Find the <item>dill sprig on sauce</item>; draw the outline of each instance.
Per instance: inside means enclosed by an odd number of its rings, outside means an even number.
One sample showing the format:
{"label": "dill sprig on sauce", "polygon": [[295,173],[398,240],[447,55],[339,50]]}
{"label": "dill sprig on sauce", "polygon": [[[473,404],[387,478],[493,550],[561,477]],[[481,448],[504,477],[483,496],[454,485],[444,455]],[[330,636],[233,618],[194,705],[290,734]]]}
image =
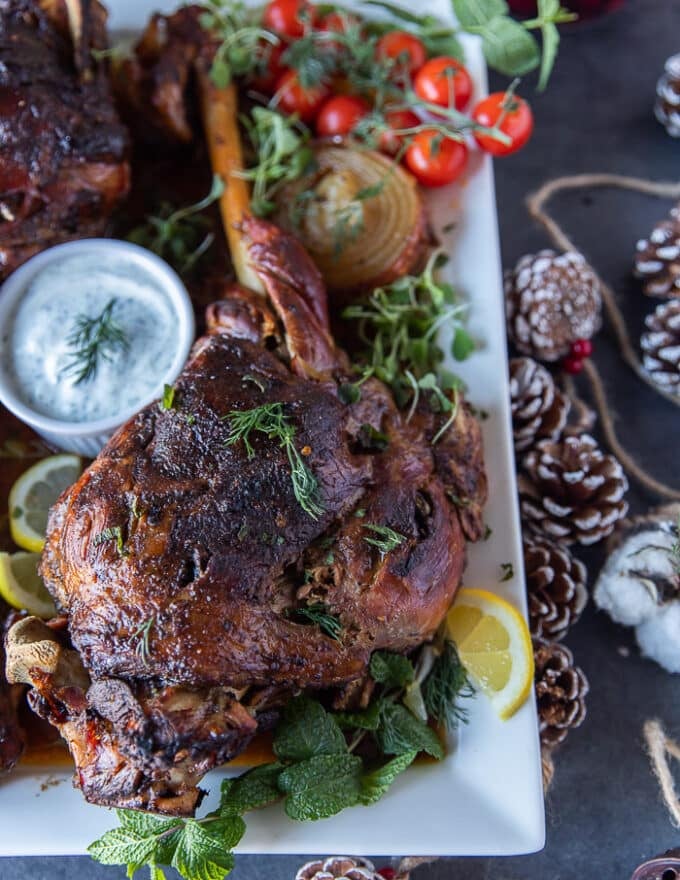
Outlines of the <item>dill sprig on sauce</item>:
{"label": "dill sprig on sauce", "polygon": [[226,445],[233,445],[242,440],[249,460],[254,457],[255,451],[249,439],[253,432],[264,433],[268,438],[277,440],[287,454],[291,470],[291,479],[294,493],[297,501],[307,514],[314,519],[318,519],[324,511],[319,499],[319,490],[318,483],[313,473],[303,460],[294,443],[295,429],[286,416],[284,412],[282,403],[267,403],[249,410],[240,411],[234,410],[224,417],[228,420],[231,433]]}
{"label": "dill sprig on sauce", "polygon": [[74,376],[75,385],[92,380],[96,373],[101,360],[110,361],[117,352],[125,352],[129,350],[129,341],[124,328],[112,315],[117,302],[116,298],[111,298],[100,313],[93,317],[83,314],[76,317],[74,328],[67,338],[67,343],[71,351],[71,360],[62,368],[61,373]]}

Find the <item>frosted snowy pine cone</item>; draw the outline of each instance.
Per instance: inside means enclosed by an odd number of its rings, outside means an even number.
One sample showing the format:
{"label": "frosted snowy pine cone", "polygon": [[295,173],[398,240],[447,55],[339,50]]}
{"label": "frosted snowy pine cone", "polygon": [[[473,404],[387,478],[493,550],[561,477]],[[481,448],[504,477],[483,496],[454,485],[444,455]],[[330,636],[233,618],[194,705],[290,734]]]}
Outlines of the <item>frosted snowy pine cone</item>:
{"label": "frosted snowy pine cone", "polygon": [[586,716],[586,706],[585,699],[589,690],[589,685],[586,677],[582,670],[574,665],[574,659],[570,650],[560,643],[550,643],[538,640],[534,642],[535,678],[535,685],[541,742],[543,746],[553,747],[564,741],[570,729],[580,726]]}
{"label": "frosted snowy pine cone", "polygon": [[648,296],[665,298],[680,297],[680,203],[671,210],[669,217],[657,223],[647,239],[637,241],[634,268],[635,276],[643,280],[643,290]]}
{"label": "frosted snowy pine cone", "polygon": [[617,521],[624,517],[628,508],[624,496],[628,488],[628,481],[618,460],[602,451],[591,435],[583,434],[579,436],[568,436],[557,442],[541,441],[524,456],[518,481],[522,519],[527,530],[567,544],[578,543],[586,545],[595,543],[611,533]]}
{"label": "frosted snowy pine cone", "polygon": [[673,137],[680,137],[680,53],[669,57],[665,63],[664,72],[657,84],[656,92],[655,115],[658,121],[664,125],[669,135]]}
{"label": "frosted snowy pine cone", "polygon": [[582,255],[575,252],[566,252],[559,255],[551,250],[543,250],[536,254],[522,257],[513,270],[506,273],[505,284],[507,326],[509,337],[520,352],[546,361],[556,361],[569,354],[572,343],[580,339],[590,340],[601,326],[601,292],[597,277]]}
{"label": "frosted snowy pine cone", "polygon": [[324,859],[312,861],[305,864],[298,870],[295,876],[295,880],[383,880],[382,876],[376,872],[372,863],[367,859],[355,857],[337,856],[331,856]]}
{"label": "frosted snowy pine cone", "polygon": [[583,563],[573,557],[567,547],[538,536],[526,535],[523,541],[525,570],[529,607],[530,630],[532,637],[558,641],[565,635],[571,625],[579,619],[587,601],[587,572]]}
{"label": "frosted snowy pine cone", "polygon": [[659,305],[654,312],[646,317],[645,322],[647,330],[642,334],[640,343],[643,354],[643,363],[646,370],[657,386],[668,393],[680,397],[680,298]]}
{"label": "frosted snowy pine cone", "polygon": [[570,401],[557,387],[553,378],[546,368],[529,357],[510,359],[510,389],[514,444],[517,453],[526,450],[539,440],[545,439],[554,440],[559,437],[566,423],[570,407]]}

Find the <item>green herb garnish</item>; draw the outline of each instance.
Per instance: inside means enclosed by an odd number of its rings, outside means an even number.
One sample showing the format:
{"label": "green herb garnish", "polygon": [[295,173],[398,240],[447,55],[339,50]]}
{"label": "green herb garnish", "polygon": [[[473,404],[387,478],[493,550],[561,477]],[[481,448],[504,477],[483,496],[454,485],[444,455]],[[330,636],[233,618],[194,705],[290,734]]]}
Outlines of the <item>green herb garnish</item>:
{"label": "green herb garnish", "polygon": [[220,198],[224,191],[224,184],[221,177],[214,175],[210,191],[204,198],[193,204],[180,208],[174,208],[167,203],[161,204],[158,215],[148,215],[144,223],[131,231],[127,237],[130,241],[148,249],[169,262],[181,276],[190,272],[209,249],[215,238],[209,219],[202,214],[207,208]]}
{"label": "green herb garnish", "polygon": [[150,654],[150,632],[155,623],[155,617],[150,617],[139,626],[133,633],[133,637],[138,639],[135,651],[142,660],[145,665],[148,661]]}
{"label": "green herb garnish", "polygon": [[201,0],[204,11],[199,19],[202,27],[209,31],[213,37],[220,41],[214,55],[210,73],[213,83],[219,88],[226,88],[234,76],[242,76],[255,73],[266,66],[271,47],[280,43],[279,37],[260,26],[261,12],[238,0]]}
{"label": "green herb garnish", "polygon": [[167,411],[173,409],[175,401],[175,390],[174,386],[165,383],[163,390],[162,398],[160,404],[161,409]]}
{"label": "green herb garnish", "polygon": [[318,626],[320,630],[334,640],[339,640],[342,629],[342,625],[340,621],[336,616],[329,612],[328,608],[322,603],[316,603],[306,606],[290,610],[290,616],[300,622],[307,623]]}
{"label": "green herb garnish", "polygon": [[281,403],[269,403],[249,410],[241,411],[232,411],[224,418],[228,420],[231,433],[226,445],[232,445],[240,441],[244,443],[248,459],[254,457],[255,452],[249,438],[253,432],[264,433],[268,438],[277,440],[287,454],[291,470],[291,478],[295,497],[306,513],[314,519],[318,519],[324,511],[319,499],[319,490],[317,481],[313,473],[303,460],[294,443],[295,427],[288,421]]}
{"label": "green herb garnish", "polygon": [[504,582],[508,581],[514,577],[514,566],[510,561],[505,563],[501,563],[500,567],[501,569],[501,573],[500,582]]}
{"label": "green herb garnish", "polygon": [[96,374],[100,361],[112,361],[116,352],[125,352],[129,350],[129,341],[123,326],[113,318],[113,313],[117,300],[113,297],[98,315],[93,317],[83,314],[76,318],[74,328],[66,340],[71,352],[71,359],[62,369],[61,373],[74,375],[76,384],[90,381]]}
{"label": "green herb garnish", "polygon": [[470,697],[474,694],[474,690],[460,661],[455,644],[446,639],[422,687],[424,703],[429,717],[451,729],[455,728],[461,721],[465,721],[467,717],[465,709],[460,706],[460,699]]}
{"label": "green herb garnish", "polygon": [[129,555],[127,550],[124,547],[124,540],[121,526],[112,527],[108,527],[101,532],[94,536],[93,542],[96,547],[104,543],[110,541],[114,541],[118,552],[120,556],[125,556]]}
{"label": "green herb garnish", "polygon": [[400,546],[406,539],[403,535],[386,526],[367,523],[363,527],[373,533],[377,537],[368,537],[364,536],[364,541],[368,544],[377,548],[383,556]]}

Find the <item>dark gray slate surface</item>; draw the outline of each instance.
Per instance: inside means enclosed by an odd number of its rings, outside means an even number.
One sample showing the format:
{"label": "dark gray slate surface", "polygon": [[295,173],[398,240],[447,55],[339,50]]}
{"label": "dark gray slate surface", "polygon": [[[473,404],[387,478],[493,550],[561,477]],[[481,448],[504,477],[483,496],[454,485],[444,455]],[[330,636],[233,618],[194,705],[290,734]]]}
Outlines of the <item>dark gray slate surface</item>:
{"label": "dark gray slate surface", "polygon": [[[547,803],[548,843],[542,854],[520,858],[443,860],[418,871],[419,880],[574,880],[583,876],[600,880],[626,880],[638,862],[680,842],[680,833],[669,823],[642,750],[641,731],[644,718],[659,716],[675,734],[680,734],[679,680],[639,657],[630,634],[590,608],[566,640],[591,681],[588,718],[580,730],[573,733],[557,757],[557,774]],[[522,199],[545,180],[564,174],[604,171],[661,179],[680,178],[680,142],[669,139],[651,115],[654,85],[666,57],[680,50],[680,0],[627,0],[623,9],[608,16],[578,25],[565,33],[558,66],[547,94],[533,99],[538,130],[524,152],[497,163],[498,204],[504,261],[509,266],[523,253],[548,245],[543,232],[530,223]],[[653,309],[629,274],[634,243],[664,214],[670,203],[631,194],[603,190],[560,195],[552,209],[597,268],[618,292],[635,339],[644,314]],[[606,330],[596,340],[596,361],[606,378],[618,426],[630,449],[656,476],[680,484],[680,416],[677,409],[656,396],[625,369]],[[125,877],[123,868],[103,868],[83,858],[37,859],[0,859],[0,880],[112,880]],[[290,880],[302,857],[239,857],[233,880]],[[634,510],[644,510],[656,500],[633,486],[629,497]],[[600,554],[590,553],[593,572]],[[618,653],[621,646],[631,649],[628,658]]]}

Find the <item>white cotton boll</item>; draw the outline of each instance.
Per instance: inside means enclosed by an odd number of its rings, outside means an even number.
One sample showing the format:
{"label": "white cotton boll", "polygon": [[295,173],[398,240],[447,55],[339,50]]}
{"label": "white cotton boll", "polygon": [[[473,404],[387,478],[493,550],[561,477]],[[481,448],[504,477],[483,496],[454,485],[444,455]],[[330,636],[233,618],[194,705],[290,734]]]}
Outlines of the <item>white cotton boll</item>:
{"label": "white cotton boll", "polygon": [[680,673],[680,602],[675,601],[667,604],[660,609],[657,614],[637,627],[636,632],[637,640],[642,654],[656,661],[668,671],[674,673]]}

